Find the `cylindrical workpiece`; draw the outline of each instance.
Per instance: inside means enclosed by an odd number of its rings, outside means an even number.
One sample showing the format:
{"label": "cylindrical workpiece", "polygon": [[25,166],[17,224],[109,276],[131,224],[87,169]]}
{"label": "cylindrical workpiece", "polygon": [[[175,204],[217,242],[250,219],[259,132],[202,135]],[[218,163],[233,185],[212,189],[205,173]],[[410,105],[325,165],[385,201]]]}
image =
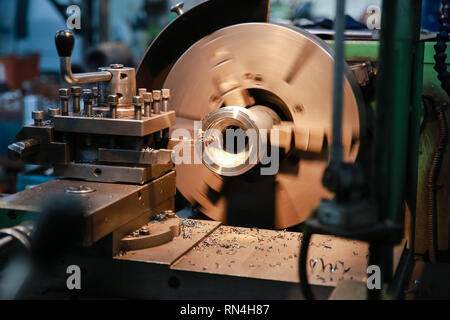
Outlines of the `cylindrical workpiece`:
{"label": "cylindrical workpiece", "polygon": [[144,108],[144,117],[151,117],[151,111],[153,99],[152,94],[153,93],[147,92],[143,94]]}
{"label": "cylindrical workpiece", "polygon": [[84,90],[83,91],[83,96],[84,110],[84,114],[88,117],[92,117],[93,111],[93,106],[94,94],[90,89],[86,89]]}
{"label": "cylindrical workpiece", "polygon": [[135,117],[133,117],[137,120],[141,120],[142,118],[142,110],[143,98],[140,96],[137,96],[133,97],[133,103],[135,110]]}
{"label": "cylindrical workpiece", "polygon": [[107,99],[110,110],[110,118],[111,118],[115,119],[117,116],[117,107],[119,100],[118,96],[116,95],[109,95]]}
{"label": "cylindrical workpiece", "polygon": [[161,112],[161,100],[162,94],[160,90],[155,90],[152,92],[153,100],[153,112],[156,114],[160,114]]}
{"label": "cylindrical workpiece", "polygon": [[61,88],[60,90],[59,88],[60,107],[61,111],[61,115],[66,116],[69,114],[69,103],[70,93],[69,89],[65,88]]}
{"label": "cylindrical workpiece", "polygon": [[100,68],[101,71],[107,71],[112,75],[112,79],[108,82],[103,82],[99,83],[99,107],[107,106],[107,97],[110,95],[118,95],[119,99],[117,107],[117,117],[126,117],[134,115],[134,109],[132,103],[132,99],[136,94],[137,91],[136,86],[136,76],[134,68],[129,68],[118,65],[111,65],[110,67]]}
{"label": "cylindrical workpiece", "polygon": [[71,88],[72,98],[73,98],[72,102],[72,112],[76,115],[78,115],[80,112],[80,103],[82,91],[82,88],[77,86],[75,86]]}
{"label": "cylindrical workpiece", "polygon": [[169,109],[170,91],[170,89],[162,89],[162,110],[163,112],[167,112]]}
{"label": "cylindrical workpiece", "polygon": [[[205,152],[203,160],[204,165],[215,173],[224,176],[235,176],[240,175],[248,171],[257,165],[266,154],[270,130],[275,125],[280,123],[280,118],[274,111],[265,106],[258,105],[250,108],[236,107],[225,107],[215,110],[207,115],[203,120],[203,145]],[[221,143],[209,143],[212,141],[217,141],[221,139]],[[221,137],[216,135],[217,132],[221,133]],[[235,143],[235,138],[239,141]]]}

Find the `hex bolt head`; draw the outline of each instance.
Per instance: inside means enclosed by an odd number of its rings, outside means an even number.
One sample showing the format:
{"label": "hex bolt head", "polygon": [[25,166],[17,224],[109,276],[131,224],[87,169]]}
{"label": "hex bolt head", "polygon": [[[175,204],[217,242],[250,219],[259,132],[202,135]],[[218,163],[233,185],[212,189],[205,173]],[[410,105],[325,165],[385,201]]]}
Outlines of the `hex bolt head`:
{"label": "hex bolt head", "polygon": [[117,105],[119,101],[119,99],[118,95],[109,95],[107,99],[108,104],[113,105]]}
{"label": "hex bolt head", "polygon": [[141,96],[143,97],[143,101],[146,102],[153,102],[153,100],[152,93],[148,92],[146,92]]}
{"label": "hex bolt head", "polygon": [[49,108],[48,111],[48,115],[51,117],[53,117],[57,115],[60,115],[60,109],[58,108]]}
{"label": "hex bolt head", "polygon": [[143,96],[143,94],[147,92],[147,89],[145,88],[139,88],[138,91],[138,96]]}
{"label": "hex bolt head", "polygon": [[159,90],[154,90],[152,93],[154,102],[155,100],[157,101],[161,100],[162,92]]}
{"label": "hex bolt head", "polygon": [[170,99],[170,89],[163,89],[161,90],[162,94],[162,98],[165,99]]}
{"label": "hex bolt head", "polygon": [[70,90],[66,88],[63,88],[59,89],[59,97],[62,99],[68,99],[70,96]]}
{"label": "hex bolt head", "polygon": [[94,98],[94,94],[90,89],[87,89],[83,90],[83,100],[85,101],[92,102]]}
{"label": "hex bolt head", "polygon": [[142,111],[143,97],[139,96],[134,96],[133,98],[133,102],[135,109],[135,119],[137,120],[141,120],[142,118]]}
{"label": "hex bolt head", "polygon": [[81,96],[82,92],[82,88],[77,86],[73,86],[75,87],[71,87],[71,91],[72,95],[77,96]]}
{"label": "hex bolt head", "polygon": [[139,96],[134,96],[133,99],[133,104],[136,106],[141,106],[143,102],[143,97]]}
{"label": "hex bolt head", "polygon": [[139,235],[150,235],[150,231],[148,227],[146,226],[145,226],[140,229],[139,230]]}
{"label": "hex bolt head", "polygon": [[44,118],[44,111],[40,110],[34,110],[36,111],[32,111],[32,117],[34,120],[34,124],[35,126],[39,126],[41,125]]}
{"label": "hex bolt head", "polygon": [[44,112],[41,110],[34,110],[36,111],[32,111],[32,119],[37,120],[43,120],[44,118]]}

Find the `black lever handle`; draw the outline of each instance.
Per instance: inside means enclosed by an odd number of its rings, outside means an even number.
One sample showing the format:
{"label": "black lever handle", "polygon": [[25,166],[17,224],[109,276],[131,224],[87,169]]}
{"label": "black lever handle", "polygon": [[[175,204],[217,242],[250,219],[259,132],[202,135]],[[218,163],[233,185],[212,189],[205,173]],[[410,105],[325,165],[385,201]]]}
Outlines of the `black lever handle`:
{"label": "black lever handle", "polygon": [[73,51],[74,47],[75,40],[74,36],[71,31],[67,30],[60,30],[56,33],[55,38],[55,43],[58,54],[61,57],[70,57]]}

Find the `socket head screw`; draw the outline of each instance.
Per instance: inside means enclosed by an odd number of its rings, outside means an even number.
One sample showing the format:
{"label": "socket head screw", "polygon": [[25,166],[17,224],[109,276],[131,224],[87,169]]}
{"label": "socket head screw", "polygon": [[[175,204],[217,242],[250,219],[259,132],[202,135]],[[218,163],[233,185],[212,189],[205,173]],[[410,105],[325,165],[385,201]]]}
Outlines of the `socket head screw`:
{"label": "socket head screw", "polygon": [[119,101],[119,97],[116,95],[109,95],[107,99],[108,104],[113,105],[117,105]]}
{"label": "socket head screw", "polygon": [[155,100],[157,101],[161,100],[162,94],[163,93],[159,90],[154,90],[152,93],[154,102]]}
{"label": "socket head screw", "polygon": [[143,101],[143,98],[140,96],[134,96],[133,99],[133,104],[138,106],[142,105]]}
{"label": "socket head screw", "polygon": [[44,112],[41,110],[34,110],[36,111],[32,111],[32,119],[40,121],[44,119]]}
{"label": "socket head screw", "polygon": [[170,89],[163,89],[161,90],[162,94],[162,98],[165,99],[170,99]]}
{"label": "socket head screw", "polygon": [[57,115],[60,115],[60,109],[58,108],[49,108],[48,111],[48,115],[51,117],[53,117]]}
{"label": "socket head screw", "polygon": [[71,91],[72,95],[77,96],[81,96],[82,92],[82,88],[77,86],[73,86],[75,87],[71,87]]}
{"label": "socket head screw", "polygon": [[41,126],[44,118],[44,111],[40,110],[34,110],[36,111],[32,111],[32,117],[34,120],[34,125],[37,126]]}
{"label": "socket head screw", "polygon": [[153,100],[152,93],[148,92],[145,92],[142,97],[143,97],[143,101],[146,102],[153,102]]}
{"label": "socket head screw", "polygon": [[59,97],[62,99],[68,99],[70,97],[70,93],[69,89],[65,88],[61,88],[60,90],[59,88]]}
{"label": "socket head screw", "polygon": [[87,89],[83,90],[83,100],[85,101],[92,102],[94,98],[94,94],[90,89]]}
{"label": "socket head screw", "polygon": [[143,96],[143,94],[147,92],[147,89],[145,88],[139,88],[138,91],[138,96]]}

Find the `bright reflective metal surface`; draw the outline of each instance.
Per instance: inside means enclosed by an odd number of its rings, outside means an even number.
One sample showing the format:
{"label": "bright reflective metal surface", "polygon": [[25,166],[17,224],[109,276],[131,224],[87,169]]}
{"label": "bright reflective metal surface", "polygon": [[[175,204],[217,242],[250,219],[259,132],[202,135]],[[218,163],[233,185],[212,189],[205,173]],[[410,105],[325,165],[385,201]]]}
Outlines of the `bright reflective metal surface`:
{"label": "bright reflective metal surface", "polygon": [[[219,108],[229,105],[228,101],[249,101],[245,97],[247,92],[255,104],[269,106],[279,115],[282,121],[291,121],[298,130],[304,132],[324,132],[324,138],[330,146],[331,140],[332,91],[333,62],[329,47],[317,38],[300,29],[264,23],[251,23],[231,26],[217,31],[194,44],[178,61],[171,70],[163,86],[173,91],[172,105],[178,116],[177,123],[172,129],[185,128],[191,130],[193,136],[193,121],[203,119],[206,115]],[[305,220],[323,197],[328,197],[329,193],[322,186],[321,179],[328,160],[327,150],[319,154],[306,152],[300,153],[299,162],[288,170],[284,170],[285,164],[281,163],[281,169],[273,181],[274,194],[273,209],[274,215],[273,219],[275,228],[283,228],[297,224]],[[199,204],[205,214],[216,220],[227,221],[229,217],[230,199],[230,192],[223,194],[224,183],[230,183],[221,176],[213,173],[204,165],[182,165],[177,166],[177,187],[188,200]],[[344,81],[343,134],[344,156],[347,161],[354,161],[358,152],[360,132],[360,116],[362,105],[352,73],[347,72]],[[261,201],[253,196],[248,197],[246,202]],[[217,199],[212,199],[210,195],[212,189],[217,195]],[[272,213],[261,212],[260,215]],[[258,221],[254,221],[254,225],[258,225]]]}

